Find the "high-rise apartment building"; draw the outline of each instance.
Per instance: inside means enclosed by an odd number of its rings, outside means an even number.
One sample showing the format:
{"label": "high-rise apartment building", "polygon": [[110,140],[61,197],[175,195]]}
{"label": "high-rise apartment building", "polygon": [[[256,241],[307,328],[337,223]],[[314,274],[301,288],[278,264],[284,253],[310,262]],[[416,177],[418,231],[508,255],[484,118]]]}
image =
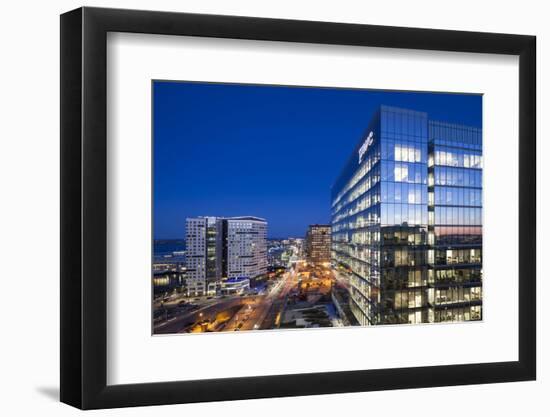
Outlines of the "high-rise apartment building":
{"label": "high-rise apartment building", "polygon": [[317,264],[325,264],[330,262],[331,258],[331,225],[326,225],[315,224],[309,226],[306,237],[306,259],[308,263]]}
{"label": "high-rise apartment building", "polygon": [[[186,279],[187,291],[189,295],[202,295],[206,294],[207,284],[206,280],[207,248],[207,229],[208,219],[204,217],[199,218],[190,218],[186,219]],[[213,217],[210,221],[215,221]]]}
{"label": "high-rise apartment building", "polygon": [[227,276],[228,278],[245,277],[251,279],[267,274],[267,222],[263,219],[255,217],[233,217],[225,220],[227,227]]}
{"label": "high-rise apartment building", "polygon": [[430,121],[426,113],[383,106],[375,114],[332,189],[332,257],[335,262],[344,265],[351,270],[350,307],[360,324],[422,323],[443,321],[476,320],[481,318],[481,129]]}
{"label": "high-rise apartment building", "polygon": [[254,217],[235,217],[231,218],[211,217],[186,218],[186,260],[187,278],[186,282],[188,294],[195,296],[215,293],[220,286],[221,281],[228,278],[245,277],[251,280],[267,273],[267,224],[265,220]]}

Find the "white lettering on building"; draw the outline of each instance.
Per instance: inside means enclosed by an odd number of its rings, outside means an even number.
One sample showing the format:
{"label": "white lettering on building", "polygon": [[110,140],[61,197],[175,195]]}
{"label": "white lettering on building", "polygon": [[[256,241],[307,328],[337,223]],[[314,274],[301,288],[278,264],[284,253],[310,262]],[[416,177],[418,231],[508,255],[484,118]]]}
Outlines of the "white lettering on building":
{"label": "white lettering on building", "polygon": [[358,151],[359,159],[359,165],[362,161],[362,159],[364,155],[372,144],[374,140],[374,134],[372,130],[359,149]]}

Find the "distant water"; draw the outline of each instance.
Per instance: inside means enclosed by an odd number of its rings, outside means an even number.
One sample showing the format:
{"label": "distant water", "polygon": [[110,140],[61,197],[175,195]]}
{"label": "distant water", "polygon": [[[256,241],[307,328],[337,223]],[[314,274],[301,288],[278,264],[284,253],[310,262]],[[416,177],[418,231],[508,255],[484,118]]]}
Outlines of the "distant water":
{"label": "distant water", "polygon": [[154,256],[160,256],[169,255],[176,251],[181,251],[185,250],[185,240],[169,239],[162,240],[154,240]]}

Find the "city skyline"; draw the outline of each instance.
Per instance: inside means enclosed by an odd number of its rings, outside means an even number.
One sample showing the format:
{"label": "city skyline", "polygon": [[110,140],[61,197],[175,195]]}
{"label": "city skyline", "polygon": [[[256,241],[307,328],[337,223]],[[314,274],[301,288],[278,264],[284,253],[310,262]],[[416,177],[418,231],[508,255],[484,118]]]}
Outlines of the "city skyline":
{"label": "city skyline", "polygon": [[[185,216],[185,248],[175,248],[153,261],[153,325],[155,334],[267,330],[293,328],[363,326],[475,321],[482,320],[482,186],[483,154],[481,126],[465,122],[468,111],[478,110],[477,120],[481,124],[481,97],[464,96],[480,106],[457,105],[457,95],[444,96],[459,108],[448,105],[445,112],[423,110],[441,100],[443,95],[407,93],[359,91],[361,98],[382,94],[384,104],[362,108],[369,111],[353,134],[342,127],[339,135],[327,136],[316,110],[314,120],[299,120],[314,127],[298,146],[296,124],[275,123],[271,113],[264,126],[242,134],[233,119],[259,122],[240,103],[254,87],[263,105],[279,94],[287,99],[308,96],[312,91],[329,104],[342,90],[283,87],[274,94],[274,87],[240,86],[232,97],[231,121],[223,125],[223,141],[206,134],[201,122],[192,123],[203,142],[165,139],[176,164],[160,158],[160,180],[155,176],[155,183],[166,181],[165,174],[188,172],[187,177],[177,177],[155,200],[179,194],[186,196],[186,204],[173,207]],[[280,141],[260,141],[259,131],[282,134]],[[200,99],[212,99],[204,109],[216,110],[221,98],[207,94]],[[385,104],[398,98],[416,102],[408,107]],[[346,111],[334,125],[349,123]],[[268,234],[282,236],[281,240],[268,240]],[[358,103],[348,96],[347,108]],[[265,106],[258,112],[263,116],[270,111]],[[439,117],[433,115],[454,113],[454,117]],[[305,192],[312,200],[303,206]],[[284,239],[291,234],[302,239]],[[223,117],[215,112],[217,124]],[[173,122],[181,125],[179,116]]]}
{"label": "city skyline", "polygon": [[[185,218],[201,216],[255,216],[267,219],[270,224],[268,238],[305,237],[308,225],[330,223],[330,192],[339,170],[349,156],[349,149],[355,147],[365,131],[365,121],[379,104],[408,106],[435,114],[439,120],[481,126],[481,96],[435,93],[387,92],[385,91],[197,83],[154,81],[154,208],[153,227],[155,240],[185,239]],[[288,216],[283,208],[289,200],[293,201],[292,216]],[[334,146],[335,137],[339,146]]]}

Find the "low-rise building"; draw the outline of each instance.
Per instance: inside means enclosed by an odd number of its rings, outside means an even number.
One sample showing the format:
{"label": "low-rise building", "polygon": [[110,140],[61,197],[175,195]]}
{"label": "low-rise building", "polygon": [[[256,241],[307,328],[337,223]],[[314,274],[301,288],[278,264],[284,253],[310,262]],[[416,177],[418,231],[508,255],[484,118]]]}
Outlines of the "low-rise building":
{"label": "low-rise building", "polygon": [[250,279],[246,277],[236,277],[234,278],[230,278],[221,282],[221,292],[226,295],[233,294],[242,294],[250,289]]}

